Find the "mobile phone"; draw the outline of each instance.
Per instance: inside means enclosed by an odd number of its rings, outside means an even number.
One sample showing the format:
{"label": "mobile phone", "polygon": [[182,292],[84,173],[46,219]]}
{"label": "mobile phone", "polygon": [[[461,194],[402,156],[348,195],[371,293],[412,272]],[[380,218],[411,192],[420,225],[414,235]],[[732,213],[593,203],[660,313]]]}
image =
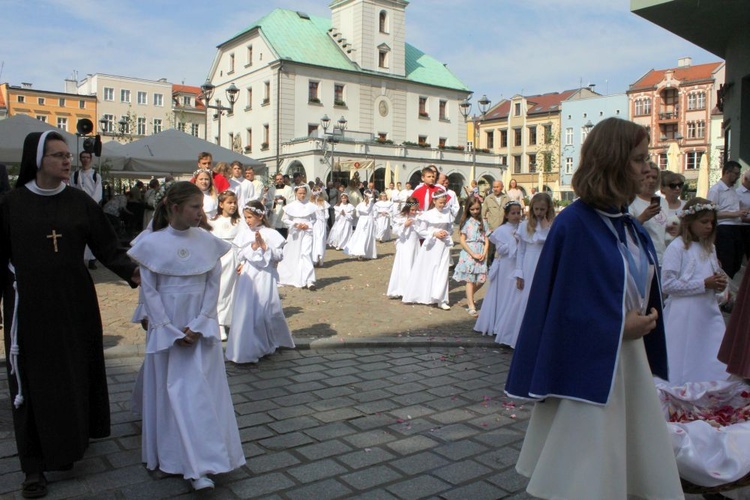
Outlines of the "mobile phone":
{"label": "mobile phone", "polygon": [[651,205],[661,206],[660,205],[661,201],[661,197],[659,196],[655,196],[651,197],[651,202],[650,200]]}

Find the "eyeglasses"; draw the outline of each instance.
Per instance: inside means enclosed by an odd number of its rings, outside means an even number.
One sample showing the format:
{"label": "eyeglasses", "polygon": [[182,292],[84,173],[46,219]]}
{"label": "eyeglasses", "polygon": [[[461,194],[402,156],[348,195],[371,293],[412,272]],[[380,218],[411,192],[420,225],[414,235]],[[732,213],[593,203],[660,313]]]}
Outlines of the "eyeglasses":
{"label": "eyeglasses", "polygon": [[55,158],[59,160],[72,160],[74,156],[72,153],[58,152],[56,153],[48,154],[43,156],[47,156]]}
{"label": "eyeglasses", "polygon": [[669,183],[668,186],[672,189],[682,189],[684,185],[684,183]]}

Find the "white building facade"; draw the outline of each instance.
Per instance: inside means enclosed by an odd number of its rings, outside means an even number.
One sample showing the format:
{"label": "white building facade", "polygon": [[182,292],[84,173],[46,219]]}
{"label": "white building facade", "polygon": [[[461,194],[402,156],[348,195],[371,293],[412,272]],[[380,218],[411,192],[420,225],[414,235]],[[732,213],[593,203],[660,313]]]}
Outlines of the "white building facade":
{"label": "white building facade", "polygon": [[[359,167],[360,180],[375,178],[380,185],[388,170],[393,181],[407,182],[427,165],[434,164],[451,177],[454,189],[468,183],[472,171],[473,153],[467,149],[466,125],[458,105],[472,93],[443,64],[405,42],[405,9],[408,2],[400,0],[337,0],[331,3],[331,20],[278,8],[220,46],[208,77],[215,88],[211,105],[228,105],[225,90],[232,84],[241,90],[232,113],[208,119],[209,136],[217,143],[242,147],[242,152],[266,163],[270,172],[304,172],[308,180],[349,177],[350,167]],[[474,175],[501,178],[502,172],[497,155],[478,153]],[[338,123],[346,120],[346,131],[331,135]],[[327,132],[320,124],[324,116],[331,118]]]}

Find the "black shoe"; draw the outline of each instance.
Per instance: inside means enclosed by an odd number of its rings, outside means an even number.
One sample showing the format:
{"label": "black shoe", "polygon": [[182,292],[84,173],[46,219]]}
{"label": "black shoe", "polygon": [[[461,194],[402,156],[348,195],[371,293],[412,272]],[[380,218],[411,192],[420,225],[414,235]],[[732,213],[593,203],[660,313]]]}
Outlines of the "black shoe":
{"label": "black shoe", "polygon": [[96,264],[96,260],[92,259],[93,260],[89,260],[88,265],[88,269],[93,270],[99,269],[98,268]]}

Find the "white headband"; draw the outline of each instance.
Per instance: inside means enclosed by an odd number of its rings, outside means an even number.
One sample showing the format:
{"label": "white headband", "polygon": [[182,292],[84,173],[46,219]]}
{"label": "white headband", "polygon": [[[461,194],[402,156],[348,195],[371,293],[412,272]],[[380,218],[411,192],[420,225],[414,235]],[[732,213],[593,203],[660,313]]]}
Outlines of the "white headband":
{"label": "white headband", "polygon": [[438,191],[433,194],[432,197],[433,200],[437,198],[439,198],[447,196],[447,192],[445,191]]}
{"label": "white headband", "polygon": [[45,142],[47,135],[53,131],[49,129],[41,134],[39,142],[37,146],[36,159],[36,167],[38,171],[41,167],[44,154],[44,150]]}

